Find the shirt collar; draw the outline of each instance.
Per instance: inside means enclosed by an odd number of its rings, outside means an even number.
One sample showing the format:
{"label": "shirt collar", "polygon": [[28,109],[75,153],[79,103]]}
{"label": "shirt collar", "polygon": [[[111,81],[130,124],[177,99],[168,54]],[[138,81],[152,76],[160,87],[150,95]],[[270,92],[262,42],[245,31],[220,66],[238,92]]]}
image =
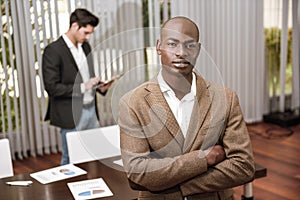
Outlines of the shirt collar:
{"label": "shirt collar", "polygon": [[196,77],[194,71],[192,74],[192,78],[191,93],[194,95],[192,96],[196,96],[196,90],[197,92],[196,87]]}
{"label": "shirt collar", "polygon": [[[62,36],[68,47],[69,48],[76,48],[72,42],[67,36],[68,35],[64,34]],[[78,47],[81,47],[82,43],[78,43]]]}
{"label": "shirt collar", "polygon": [[[165,81],[162,76],[161,69],[158,74],[157,78],[160,88],[163,93],[165,92],[172,91],[170,92],[174,93],[173,91],[170,87]],[[196,77],[194,71],[192,74],[192,79],[191,92],[189,93],[192,93],[194,97],[195,95],[196,97]]]}
{"label": "shirt collar", "polygon": [[160,69],[157,79],[158,79],[158,82],[162,92],[164,93],[165,92],[171,91],[173,92],[169,85],[165,82],[162,76],[161,71]]}

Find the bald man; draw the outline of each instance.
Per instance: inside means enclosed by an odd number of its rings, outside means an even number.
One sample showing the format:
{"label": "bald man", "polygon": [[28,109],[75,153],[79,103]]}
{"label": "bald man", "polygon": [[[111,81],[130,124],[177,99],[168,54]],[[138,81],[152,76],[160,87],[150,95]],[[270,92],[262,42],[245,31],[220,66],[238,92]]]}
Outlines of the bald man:
{"label": "bald man", "polygon": [[153,79],[139,86],[126,94],[121,98],[119,108],[119,122],[121,137],[121,149],[123,162],[131,187],[140,191],[138,200],[166,200],[233,199],[233,187],[243,184],[252,180],[254,175],[254,164],[250,140],[240,107],[237,95],[231,90],[205,80],[193,69],[200,51],[199,32],[197,25],[188,18],[179,16],[166,21],[162,26],[160,38],[157,42],[156,49],[161,58],[161,70]]}

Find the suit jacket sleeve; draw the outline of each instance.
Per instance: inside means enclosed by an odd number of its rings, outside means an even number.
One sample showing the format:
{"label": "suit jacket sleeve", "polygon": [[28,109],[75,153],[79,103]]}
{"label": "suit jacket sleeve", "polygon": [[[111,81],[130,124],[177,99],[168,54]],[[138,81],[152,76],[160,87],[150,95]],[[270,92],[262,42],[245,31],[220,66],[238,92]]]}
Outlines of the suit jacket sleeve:
{"label": "suit jacket sleeve", "polygon": [[[193,177],[206,171],[207,167],[206,159],[204,157],[200,158],[200,151],[197,150],[181,155],[182,150],[171,135],[170,136],[165,128],[158,130],[149,130],[147,126],[141,126],[140,122],[147,117],[147,113],[138,111],[141,107],[144,111],[145,107],[141,101],[136,101],[134,96],[122,98],[120,101],[119,110],[119,119],[121,142],[121,147],[123,163],[132,187],[133,189],[155,191],[160,191],[172,188],[177,186],[184,181],[191,179]],[[168,145],[162,145],[162,148],[153,149],[157,145],[163,141],[159,141],[154,138],[144,136],[147,133],[153,133],[153,131],[157,132],[158,139],[160,134],[165,135],[164,140],[167,141]],[[160,127],[164,124],[158,124],[151,127]]]}
{"label": "suit jacket sleeve", "polygon": [[[186,142],[191,142],[186,146],[180,146],[180,131],[175,129],[170,132],[170,127],[174,127],[176,123],[174,116],[164,109],[167,105],[161,94],[159,89],[154,89],[149,93],[145,92],[150,86],[144,86],[145,90],[141,89],[143,86],[124,96],[120,101],[119,114],[119,122],[121,133],[121,148],[124,167],[131,182],[141,187],[134,188],[140,190],[143,188],[150,191],[160,191],[169,190],[175,187],[180,187],[183,196],[222,190],[236,186],[252,180],[254,173],[254,165],[252,151],[249,137],[236,94],[230,90],[217,87],[207,87],[204,83],[199,92],[199,110],[193,114],[199,113],[200,117],[194,116],[193,124],[193,128],[189,128],[194,138],[186,138]],[[207,168],[206,160],[200,149],[205,149],[217,143],[224,147],[226,155],[226,159],[222,162],[212,167]],[[204,141],[203,137],[210,134],[217,135],[217,142],[203,148]],[[219,106],[222,107],[225,112],[220,112]],[[211,106],[209,102],[214,102]]]}
{"label": "suit jacket sleeve", "polygon": [[76,96],[81,97],[82,95],[80,88],[80,84],[82,83],[82,79],[79,73],[75,62],[71,55],[67,46],[62,43],[61,39],[52,44],[48,45],[45,49],[43,54],[42,65],[42,69],[45,88],[49,95],[53,97],[69,97]]}
{"label": "suit jacket sleeve", "polygon": [[224,132],[221,136],[220,140],[225,150],[226,155],[226,159],[222,162],[214,166],[209,168],[207,172],[201,174],[181,184],[181,191],[184,196],[190,195],[198,193],[204,193],[218,191],[237,186],[243,184],[252,180],[254,175],[254,164],[251,145],[250,140],[245,122],[244,122],[237,95],[231,91],[227,91],[228,101],[230,105],[228,106],[229,108],[227,120]]}

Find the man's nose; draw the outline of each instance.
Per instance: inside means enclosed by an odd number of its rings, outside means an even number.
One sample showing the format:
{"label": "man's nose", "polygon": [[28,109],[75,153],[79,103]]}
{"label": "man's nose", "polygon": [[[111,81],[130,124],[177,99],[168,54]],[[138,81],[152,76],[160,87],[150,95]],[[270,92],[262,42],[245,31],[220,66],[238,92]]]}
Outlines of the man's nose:
{"label": "man's nose", "polygon": [[175,51],[176,56],[185,57],[187,56],[187,51],[184,45],[180,44],[181,45],[178,45]]}

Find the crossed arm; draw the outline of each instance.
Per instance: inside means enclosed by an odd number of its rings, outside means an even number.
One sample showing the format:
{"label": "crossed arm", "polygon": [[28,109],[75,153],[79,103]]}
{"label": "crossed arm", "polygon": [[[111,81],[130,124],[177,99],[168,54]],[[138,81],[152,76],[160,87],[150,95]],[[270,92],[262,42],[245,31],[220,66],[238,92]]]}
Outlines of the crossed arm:
{"label": "crossed arm", "polygon": [[[252,180],[254,172],[254,166],[249,136],[239,108],[237,97],[232,94],[231,107],[228,120],[221,139],[221,143],[203,151],[197,145],[188,152],[183,152],[175,146],[176,141],[167,138],[169,134],[163,134],[162,140],[168,140],[167,145],[160,149],[154,149],[154,143],[162,142],[146,135],[147,130],[140,126],[140,122],[143,120],[138,110],[125,102],[127,101],[121,101],[120,106],[120,119],[119,123],[121,130],[121,147],[124,166],[130,180],[139,187],[134,188],[141,190],[141,187],[150,191],[161,191],[169,189],[173,187],[179,187],[184,197],[186,196],[198,193],[204,193],[222,190],[236,186]],[[162,128],[161,133],[168,130]]]}

